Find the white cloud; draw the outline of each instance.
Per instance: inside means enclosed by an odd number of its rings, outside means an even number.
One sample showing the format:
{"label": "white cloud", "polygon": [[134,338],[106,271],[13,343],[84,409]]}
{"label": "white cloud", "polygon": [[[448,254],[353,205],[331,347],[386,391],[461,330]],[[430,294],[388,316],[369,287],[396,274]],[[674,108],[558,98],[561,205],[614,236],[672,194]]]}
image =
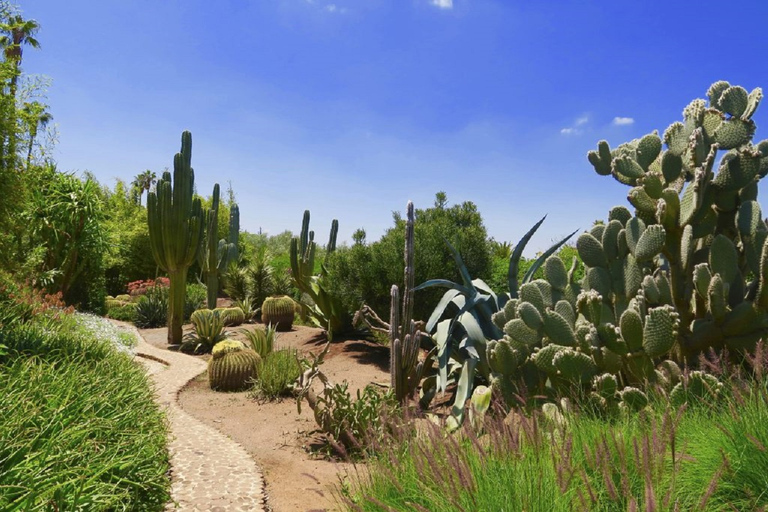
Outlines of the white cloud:
{"label": "white cloud", "polygon": [[431,5],[435,6],[441,9],[452,9],[453,7],[453,0],[430,0]]}
{"label": "white cloud", "polygon": [[575,119],[575,120],[570,127],[561,128],[560,133],[567,136],[580,134],[584,131],[578,127],[582,127],[589,122],[589,115],[585,114]]}
{"label": "white cloud", "polygon": [[575,123],[576,126],[580,126],[585,124],[589,121],[589,117],[586,115],[584,115],[576,120]]}
{"label": "white cloud", "polygon": [[562,128],[560,131],[561,134],[566,135],[573,135],[581,133],[581,130],[579,130],[575,128]]}
{"label": "white cloud", "polygon": [[614,117],[612,124],[616,126],[621,126],[630,125],[634,123],[634,119],[630,117]]}
{"label": "white cloud", "polygon": [[330,13],[346,14],[347,10],[347,9],[343,7],[340,7],[335,4],[329,4],[325,5],[324,10]]}

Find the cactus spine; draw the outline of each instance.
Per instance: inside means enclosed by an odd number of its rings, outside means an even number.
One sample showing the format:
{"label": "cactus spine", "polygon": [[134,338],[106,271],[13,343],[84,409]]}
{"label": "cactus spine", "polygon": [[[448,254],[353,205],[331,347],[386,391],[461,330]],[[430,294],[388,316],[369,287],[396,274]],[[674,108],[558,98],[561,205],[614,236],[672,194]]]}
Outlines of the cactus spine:
{"label": "cactus spine", "polygon": [[212,204],[210,209],[206,209],[204,214],[207,227],[205,237],[201,238],[201,246],[198,256],[198,261],[205,276],[207,291],[207,304],[209,309],[215,309],[219,285],[219,277],[231,262],[237,261],[239,255],[237,246],[239,239],[239,209],[235,203],[230,209],[229,232],[228,240],[218,238],[218,213],[220,198],[220,189],[219,184],[215,184],[213,189]]}
{"label": "cactus spine", "polygon": [[414,281],[415,277],[414,260],[414,206],[410,200],[407,205],[407,213],[404,258],[405,262],[404,277],[404,285],[402,301],[402,315],[398,316],[398,310],[401,306],[398,287],[394,284],[391,289],[390,338],[390,367],[391,387],[394,391],[397,400],[402,404],[412,395],[418,384],[423,366],[423,362],[419,362],[418,357],[420,346],[421,332],[416,330],[413,315]]}
{"label": "cactus spine", "polygon": [[167,170],[157,184],[156,191],[149,193],[147,202],[150,245],[154,259],[160,268],[168,274],[170,281],[168,343],[173,344],[181,344],[187,273],[196,256],[203,227],[203,214],[200,199],[194,197],[194,172],[191,166],[191,132],[185,131],[182,135],[181,151],[175,155],[173,177]]}

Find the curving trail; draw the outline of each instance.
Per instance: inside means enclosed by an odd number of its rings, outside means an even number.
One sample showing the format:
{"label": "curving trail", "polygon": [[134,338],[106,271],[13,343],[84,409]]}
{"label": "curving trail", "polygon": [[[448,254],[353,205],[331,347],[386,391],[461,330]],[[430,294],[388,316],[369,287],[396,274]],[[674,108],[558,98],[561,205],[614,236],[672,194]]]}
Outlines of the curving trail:
{"label": "curving trail", "polygon": [[177,401],[178,393],[188,382],[206,370],[205,362],[182,353],[161,350],[147,343],[139,332],[131,324],[119,323],[120,328],[132,330],[138,337],[139,343],[135,350],[137,360],[143,363],[155,385],[157,402],[164,408],[170,425],[171,437],[169,444],[173,501],[167,505],[166,510],[225,512],[236,511],[264,511],[266,498],[262,473],[254,461],[240,445],[216,430],[205,425],[182,410]]}

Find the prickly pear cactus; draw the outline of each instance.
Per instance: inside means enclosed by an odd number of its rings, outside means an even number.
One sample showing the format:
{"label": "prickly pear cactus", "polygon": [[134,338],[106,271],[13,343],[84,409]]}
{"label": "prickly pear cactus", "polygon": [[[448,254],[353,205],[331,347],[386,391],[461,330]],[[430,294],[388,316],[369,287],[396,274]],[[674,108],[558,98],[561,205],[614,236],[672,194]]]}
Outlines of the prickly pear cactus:
{"label": "prickly pear cactus", "polygon": [[208,364],[208,372],[210,388],[217,391],[238,391],[248,388],[256,377],[259,363],[261,359],[257,353],[245,347],[241,342],[234,340],[224,340],[215,345],[212,352],[213,357]]}
{"label": "prickly pear cactus", "polygon": [[276,326],[276,330],[281,331],[289,331],[291,330],[295,312],[295,302],[289,296],[281,296],[277,297],[270,297],[264,300],[261,310],[262,312],[262,322],[267,325],[271,324]]}
{"label": "prickly pear cactus", "polygon": [[695,100],[683,110],[683,121],[672,124],[661,137],[655,132],[612,149],[604,140],[587,157],[599,175],[610,175],[630,188],[627,196],[631,207],[614,206],[605,223],[599,223],[579,237],[575,246],[585,267],[583,282],[574,284],[560,259],[553,255],[545,263],[545,279],[529,282],[492,319],[504,334],[501,339],[488,341],[488,361],[494,383],[508,400],[518,394],[521,383],[529,390],[562,392],[580,389],[589,393],[589,400],[606,409],[640,410],[649,402],[641,387],[652,381],[680,396],[685,389],[678,363],[694,364],[698,355],[706,350],[727,348],[732,352],[751,348],[768,330],[768,230],[757,201],[758,182],[768,173],[768,140],[752,145],[755,125],[751,118],[763,96],[760,88],[747,93],[743,88],[719,81],[709,89],[708,100]]}

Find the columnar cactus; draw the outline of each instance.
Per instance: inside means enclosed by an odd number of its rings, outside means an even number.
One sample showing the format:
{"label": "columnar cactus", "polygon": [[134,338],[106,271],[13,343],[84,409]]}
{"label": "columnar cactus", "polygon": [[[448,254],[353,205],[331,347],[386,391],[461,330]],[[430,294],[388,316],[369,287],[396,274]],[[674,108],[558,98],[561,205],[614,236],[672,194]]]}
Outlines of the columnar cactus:
{"label": "columnar cactus", "polygon": [[238,255],[237,245],[239,238],[239,209],[235,203],[230,210],[229,239],[218,239],[218,213],[220,198],[220,189],[219,184],[214,184],[211,208],[205,210],[206,231],[204,236],[201,240],[201,246],[198,255],[198,261],[205,276],[207,291],[207,304],[209,309],[215,309],[219,285],[219,277],[231,262],[237,261]]}
{"label": "columnar cactus", "polygon": [[258,367],[261,360],[260,356],[254,351],[245,347],[241,342],[234,340],[224,340],[213,346],[212,357],[208,364],[209,386],[216,391],[239,391],[250,387],[257,374]]}
{"label": "columnar cactus", "polygon": [[[390,366],[391,386],[398,401],[403,403],[412,395],[420,380],[423,364],[418,358],[420,348],[421,332],[416,329],[413,316],[414,280],[415,273],[414,262],[414,206],[410,200],[407,205],[407,213],[404,258],[405,262],[403,299],[401,307],[398,287],[394,284],[391,289],[390,338]],[[402,306],[402,315],[397,313]]]}
{"label": "columnar cactus", "polygon": [[168,341],[171,345],[181,343],[187,275],[189,268],[195,260],[203,227],[203,214],[199,198],[194,198],[194,172],[191,166],[191,134],[186,130],[182,135],[181,152],[175,155],[173,178],[167,170],[158,182],[155,191],[149,193],[147,202],[150,245],[153,256],[159,267],[168,274],[170,281],[168,319],[169,317]]}
{"label": "columnar cactus", "polygon": [[[324,266],[319,275],[314,275],[314,268],[316,249],[317,245],[314,240],[314,231],[309,231],[310,213],[307,209],[303,217],[302,227],[299,237],[292,238],[290,247],[291,277],[295,286],[312,300],[302,304],[315,325],[326,330],[328,338],[332,340],[334,333],[348,326],[349,321],[345,318],[345,311],[339,299],[328,292],[323,283]],[[326,260],[335,249],[338,230],[338,221],[333,219],[331,226],[329,241],[326,247]]]}
{"label": "columnar cactus", "polygon": [[263,303],[261,308],[262,318],[262,322],[267,325],[274,324],[277,331],[289,331],[291,330],[295,312],[295,302],[289,296],[280,296],[278,297],[268,297]]}

